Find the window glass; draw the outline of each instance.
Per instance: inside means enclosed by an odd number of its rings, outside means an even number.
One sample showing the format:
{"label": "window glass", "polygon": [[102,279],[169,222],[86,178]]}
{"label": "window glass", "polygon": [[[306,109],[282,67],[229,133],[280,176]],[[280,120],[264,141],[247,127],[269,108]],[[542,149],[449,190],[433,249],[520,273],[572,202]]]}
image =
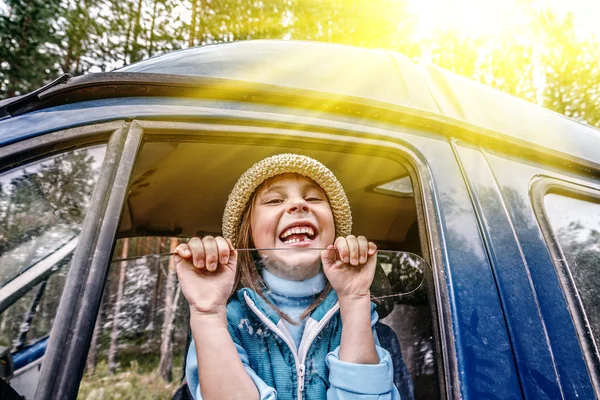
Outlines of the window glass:
{"label": "window glass", "polygon": [[100,168],[104,156],[105,146],[99,146],[64,153],[0,174],[0,286],[4,286],[9,281],[78,236]]}
{"label": "window glass", "polygon": [[545,206],[552,228],[555,233],[580,296],[596,342],[600,339],[600,204],[555,194],[549,194],[545,196]]}
{"label": "window glass", "polygon": [[[378,245],[378,268],[371,290],[380,320],[375,329],[382,346],[391,354],[394,364],[394,382],[419,399],[438,398],[437,374],[430,296],[426,282],[431,273],[430,267],[418,256],[421,252],[416,207],[407,167],[387,158],[313,150],[215,143],[145,142],[136,163],[126,207],[122,220],[101,310],[89,354],[87,372],[80,386],[79,398],[100,397],[109,385],[114,395],[123,397],[135,392],[139,398],[154,397],[166,398],[183,389],[184,360],[189,343],[189,307],[178,282],[172,258],[168,256],[178,244],[193,236],[220,235],[223,211],[230,191],[241,174],[255,162],[274,154],[294,152],[310,156],[328,166],[344,186],[352,209],[353,232],[365,236]],[[381,184],[398,181],[400,177],[406,177],[401,197],[395,187],[379,190]]]}
{"label": "window glass", "polygon": [[43,356],[65,283],[69,265],[74,251],[94,186],[97,181],[105,152],[105,145],[100,145],[66,152],[18,167],[0,174],[0,346],[10,349],[14,367],[13,375],[4,377],[17,392],[27,398],[32,398],[35,390]]}
{"label": "window glass", "polygon": [[[178,284],[172,256],[138,257],[145,254],[157,255],[170,252],[184,239],[171,237],[131,237],[118,240],[116,246],[102,302],[88,354],[85,374],[80,386],[78,398],[111,398],[170,399],[180,385],[188,332],[189,309]],[[118,261],[123,258],[134,258],[129,260]]]}

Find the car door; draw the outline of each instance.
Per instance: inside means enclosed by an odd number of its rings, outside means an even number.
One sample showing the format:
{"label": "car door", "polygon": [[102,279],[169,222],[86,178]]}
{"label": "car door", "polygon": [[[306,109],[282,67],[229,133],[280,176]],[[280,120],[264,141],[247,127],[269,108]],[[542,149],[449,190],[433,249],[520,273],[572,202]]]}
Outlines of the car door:
{"label": "car door", "polygon": [[[106,118],[141,116],[126,124],[110,138],[107,149],[106,174],[102,174],[79,241],[86,247],[78,247],[73,257],[75,268],[71,268],[57,316],[37,389],[36,398],[76,398],[108,274],[111,269],[110,257],[117,237],[135,234],[126,230],[129,208],[125,200],[146,186],[133,184],[143,178],[152,182],[154,171],[150,168],[140,175],[134,175],[135,168],[144,169],[139,150],[142,145],[158,143],[174,146],[196,143],[206,149],[212,144],[223,146],[225,153],[209,152],[199,159],[189,152],[189,170],[202,171],[202,160],[223,157],[235,164],[236,154],[251,155],[253,146],[276,147],[281,151],[292,149],[303,152],[339,153],[350,159],[374,157],[406,165],[414,198],[417,239],[423,255],[431,267],[428,312],[431,316],[431,332],[423,355],[435,369],[423,371],[423,376],[434,373],[436,384],[423,380],[422,388],[435,387],[433,398],[475,398],[483,396],[514,398],[521,396],[513,354],[493,273],[466,186],[443,124],[421,123],[405,124],[407,111],[368,112],[368,104],[353,105],[333,113],[327,111],[286,108],[250,102],[234,102],[163,98],[125,98],[76,104],[68,109],[47,109],[43,114],[59,113],[64,124],[72,119],[81,125],[84,111]],[[358,178],[378,163],[342,163],[337,168],[354,171]],[[397,190],[380,186],[393,181],[375,182],[369,187],[356,187],[356,193]],[[158,219],[169,235],[182,235],[175,224],[165,225]],[[12,132],[19,126],[33,130],[21,120],[15,120]],[[219,209],[211,210],[211,221],[219,218]],[[396,229],[380,229],[384,234],[394,234]],[[219,232],[217,223],[205,232]],[[166,154],[159,145],[154,155]],[[360,204],[367,212],[370,204],[366,202]],[[360,217],[368,225],[368,213]],[[369,117],[357,116],[356,109]],[[39,120],[41,112],[31,116]],[[227,153],[229,147],[239,152]],[[386,222],[402,221],[396,217]]]}
{"label": "car door", "polygon": [[[590,297],[582,303],[576,284],[572,279],[572,274],[577,272],[578,265],[566,266],[565,257],[558,255],[562,244],[555,238],[560,232],[565,237],[574,235],[578,226],[589,235],[597,228],[597,218],[584,218],[586,207],[597,208],[597,195],[591,194],[583,201],[580,195],[569,194],[565,196],[550,194],[554,188],[578,185],[593,192],[598,180],[584,175],[575,168],[564,169],[565,161],[523,157],[524,152],[503,152],[486,147],[455,141],[454,150],[463,170],[473,203],[478,211],[479,221],[496,279],[505,314],[524,395],[533,398],[591,398],[597,395],[597,352],[592,331],[583,327],[590,325],[584,313]],[[594,283],[597,275],[590,271],[586,281]],[[586,312],[594,314],[594,309],[591,305]]]}
{"label": "car door", "polygon": [[[58,129],[49,133],[35,132],[20,136],[11,121],[3,121],[2,128],[4,146],[0,148],[0,216],[2,223],[0,230],[0,335],[12,368],[3,376],[20,395],[32,398],[37,388],[53,380],[39,374],[44,365],[53,363],[53,354],[61,356],[66,353],[63,339],[81,297],[77,295],[83,286],[88,269],[89,252],[94,250],[97,232],[106,208],[104,199],[108,197],[125,138],[124,121],[95,124],[68,129]],[[47,117],[46,128],[52,119],[59,128],[63,121]],[[51,331],[53,337],[60,337],[59,341],[47,338]],[[26,117],[17,122],[24,124]]]}

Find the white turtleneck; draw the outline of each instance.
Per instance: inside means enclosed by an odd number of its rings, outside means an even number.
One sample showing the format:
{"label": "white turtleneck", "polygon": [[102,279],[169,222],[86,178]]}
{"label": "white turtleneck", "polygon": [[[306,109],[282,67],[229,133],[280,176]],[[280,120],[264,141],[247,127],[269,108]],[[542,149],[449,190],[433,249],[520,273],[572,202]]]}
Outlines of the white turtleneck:
{"label": "white turtleneck", "polygon": [[322,272],[311,278],[301,281],[293,281],[280,278],[263,268],[262,271],[262,277],[269,290],[268,292],[273,300],[275,306],[294,320],[298,322],[298,325],[293,325],[288,322],[283,320],[287,328],[291,334],[297,347],[298,347],[301,340],[305,324],[305,320],[301,321],[297,320],[300,316],[312,303],[325,287],[325,279]]}

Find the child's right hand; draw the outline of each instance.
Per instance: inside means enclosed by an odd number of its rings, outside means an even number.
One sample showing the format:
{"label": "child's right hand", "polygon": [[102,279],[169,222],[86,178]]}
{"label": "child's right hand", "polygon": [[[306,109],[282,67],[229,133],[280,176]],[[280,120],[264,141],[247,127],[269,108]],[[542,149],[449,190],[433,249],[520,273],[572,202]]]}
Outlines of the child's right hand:
{"label": "child's right hand", "polygon": [[190,312],[198,314],[213,314],[224,312],[229,298],[233,290],[237,263],[237,252],[233,247],[230,241],[220,237],[207,236],[201,239],[197,237],[192,238],[187,244],[180,244],[175,250],[175,259],[177,274],[182,291],[190,306]]}

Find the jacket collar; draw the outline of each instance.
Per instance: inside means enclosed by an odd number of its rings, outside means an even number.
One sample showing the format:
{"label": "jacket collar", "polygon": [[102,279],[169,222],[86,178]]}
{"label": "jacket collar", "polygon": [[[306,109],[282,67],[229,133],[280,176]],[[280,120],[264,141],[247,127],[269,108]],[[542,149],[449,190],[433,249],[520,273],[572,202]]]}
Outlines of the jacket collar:
{"label": "jacket collar", "polygon": [[[237,297],[242,304],[246,304],[246,301],[244,297],[245,293],[252,300],[261,313],[262,313],[272,322],[277,325],[281,319],[281,318],[269,304],[264,299],[251,289],[247,288],[242,288],[237,293]],[[337,293],[332,289],[323,301],[322,301],[310,315],[310,317],[318,322],[322,319],[329,310],[334,307],[338,300]],[[265,292],[266,297],[271,300],[269,294]]]}

